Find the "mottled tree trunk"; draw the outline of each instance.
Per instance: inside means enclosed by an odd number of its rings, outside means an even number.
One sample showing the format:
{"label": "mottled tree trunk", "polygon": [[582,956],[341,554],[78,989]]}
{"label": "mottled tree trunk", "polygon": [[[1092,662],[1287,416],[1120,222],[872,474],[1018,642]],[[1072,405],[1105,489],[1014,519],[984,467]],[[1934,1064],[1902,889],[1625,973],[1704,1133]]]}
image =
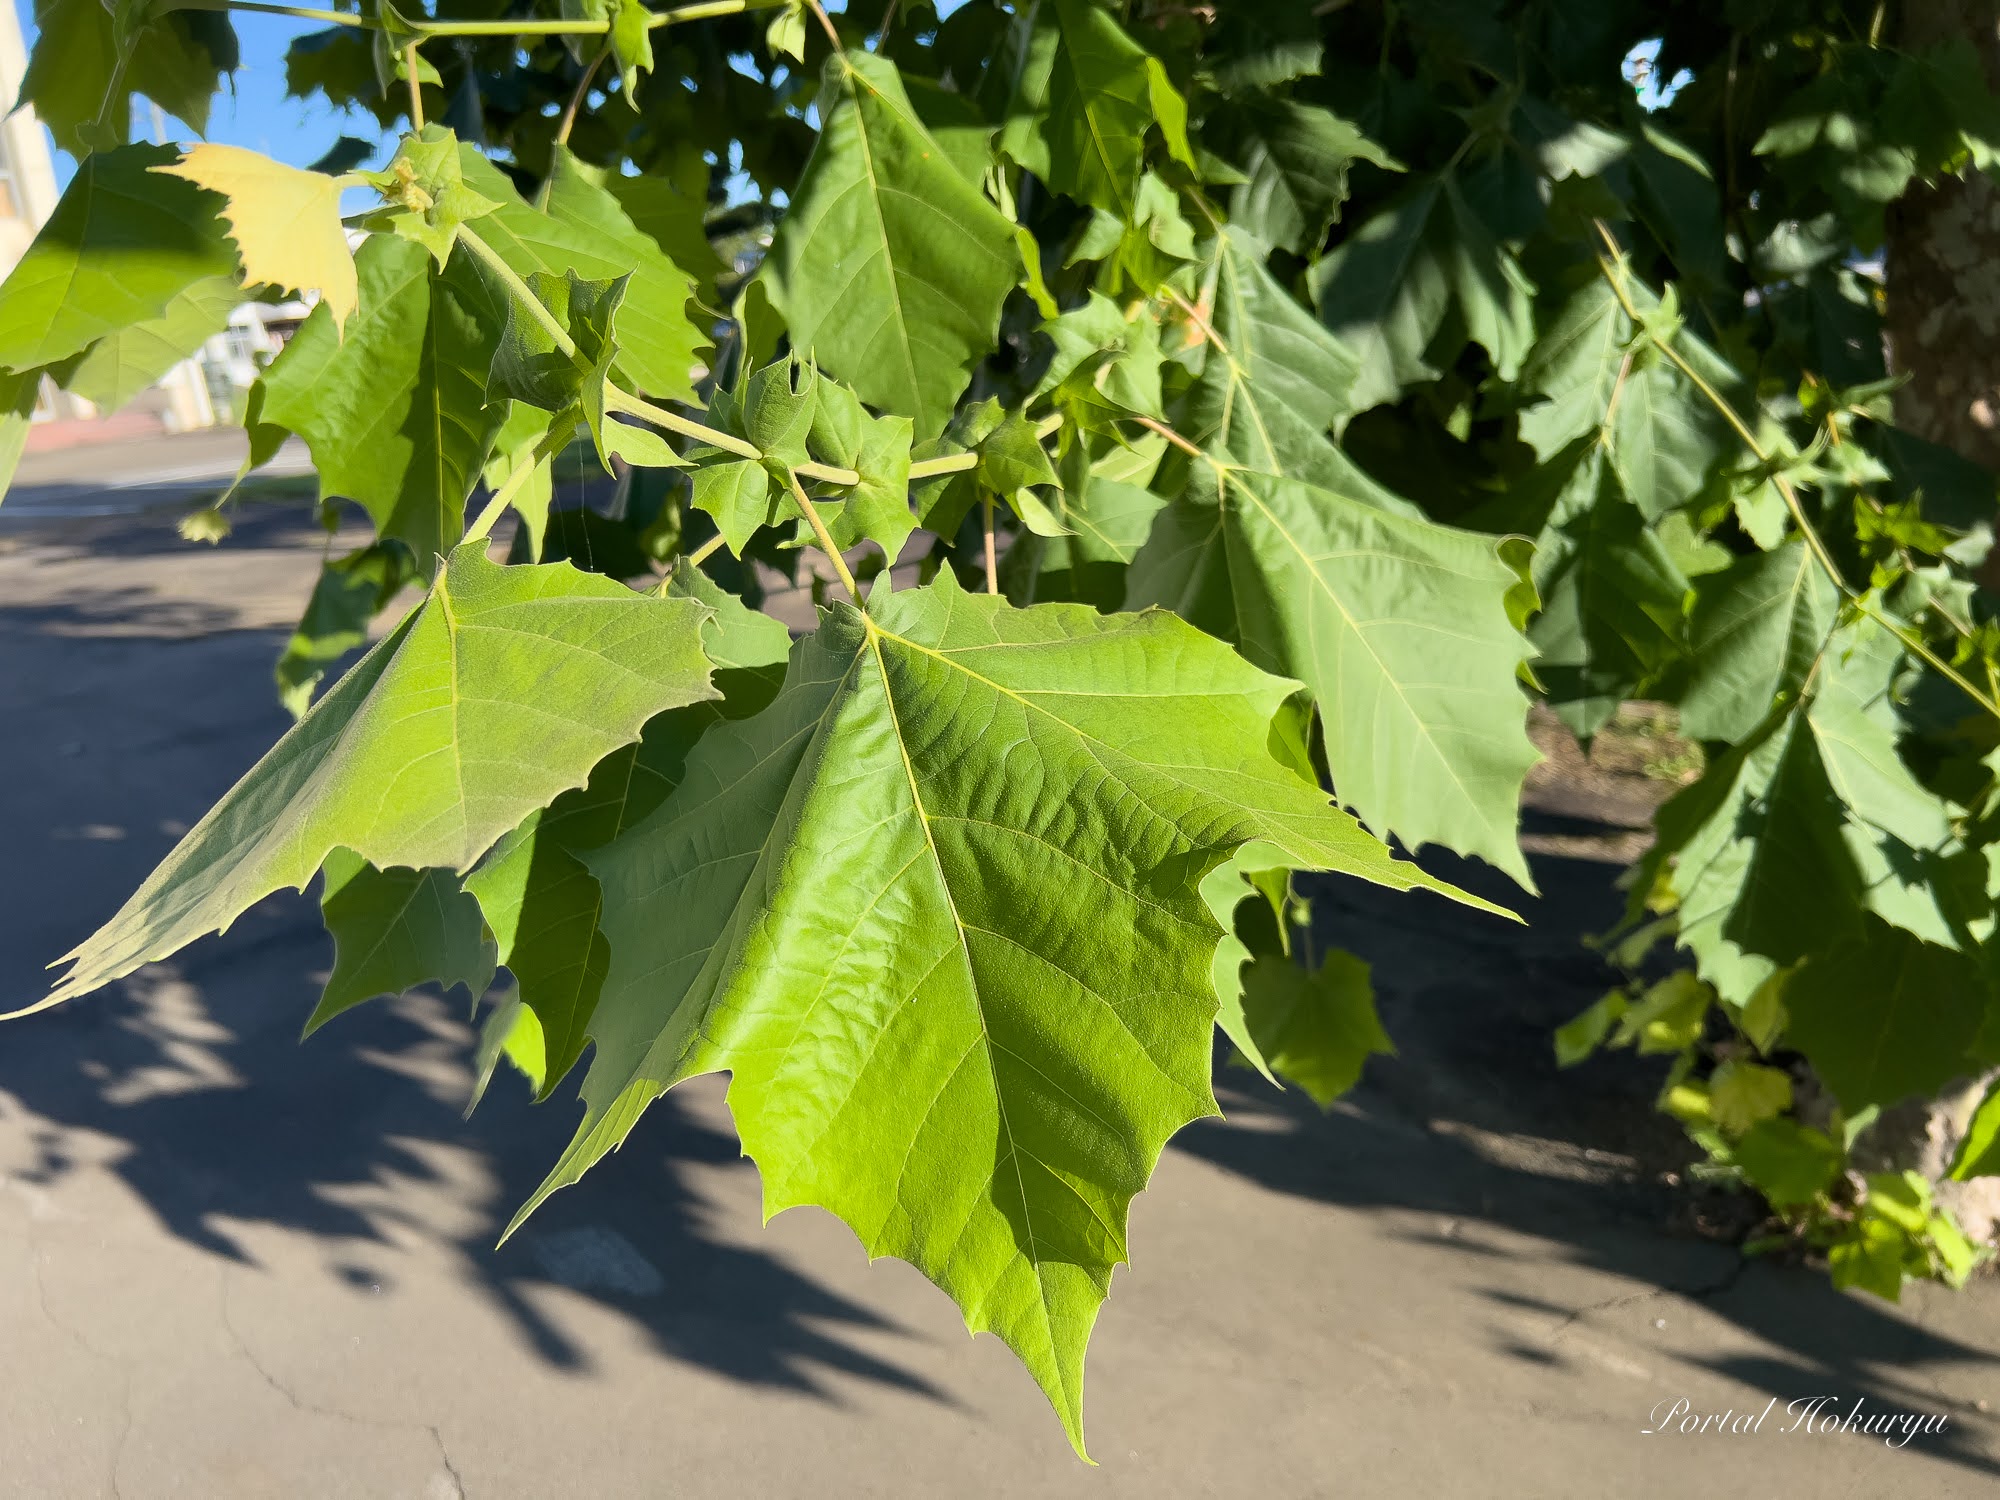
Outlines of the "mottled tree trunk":
{"label": "mottled tree trunk", "polygon": [[[1917,185],[1887,212],[1887,327],[1892,368],[1910,378],[1896,396],[1899,425],[2000,473],[2000,186],[1977,172],[1932,186]],[[2000,0],[1904,0],[1900,39],[1905,49],[1920,50],[1955,37],[1969,39],[1978,51],[1990,84],[2000,89]]]}
{"label": "mottled tree trunk", "polygon": [[[1909,378],[1896,395],[1898,425],[1979,463],[2000,477],[2000,186],[1982,172],[1914,188],[1887,212],[1887,325],[1890,367]],[[1965,1081],[1928,1105],[1909,1104],[1887,1111],[1865,1138],[1869,1166],[1913,1168],[1934,1179],[1947,1168],[1987,1079]],[[2000,90],[2000,0],[1903,0],[1899,25],[1899,44],[1914,52],[1957,37],[1972,42],[1991,86]],[[1942,1186],[1939,1197],[1974,1238],[1993,1241],[2000,1236],[2000,1177]],[[2000,586],[2000,555],[1982,571],[1986,587]]]}

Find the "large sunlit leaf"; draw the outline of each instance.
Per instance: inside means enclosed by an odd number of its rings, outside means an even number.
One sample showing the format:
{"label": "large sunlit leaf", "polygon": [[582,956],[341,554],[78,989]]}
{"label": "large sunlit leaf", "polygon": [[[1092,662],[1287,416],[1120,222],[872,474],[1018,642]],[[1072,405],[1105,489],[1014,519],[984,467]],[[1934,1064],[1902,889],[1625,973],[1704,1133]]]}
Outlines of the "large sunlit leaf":
{"label": "large sunlit leaf", "polygon": [[649,720],[638,743],[621,748],[599,763],[586,786],[565,793],[501,840],[465,882],[499,943],[499,958],[516,977],[518,1002],[534,1017],[539,1059],[534,1084],[539,1095],[550,1092],[581,1055],[609,961],[609,949],[601,930],[603,893],[583,859],[653,812],[681,782],[689,755],[707,728],[723,719],[743,719],[764,708],[778,692],[791,643],[788,631],[774,619],[751,611],[683,560],[668,585],[668,597],[699,601],[715,612],[703,627],[703,646],[715,667],[714,684],[721,697],[670,710]]}
{"label": "large sunlit leaf", "polygon": [[644,722],[658,712],[713,696],[699,630],[709,611],[698,602],[645,596],[562,564],[504,569],[487,561],[477,543],[456,551],[425,602],[367,655],[194,827],[111,921],[66,958],[72,967],[38,1008],[89,992],[230,923],[253,903],[280,888],[303,888],[334,847],[346,848],[374,866],[465,870],[528,812],[585,781],[598,760],[637,737]]}
{"label": "large sunlit leaf", "polygon": [[1400,888],[1434,883],[1373,840],[1267,748],[1273,716],[1297,685],[1265,675],[1166,614],[1106,617],[1070,605],[1021,610],[958,590],[944,573],[935,587],[832,610],[816,634],[796,646],[783,692],[759,717],[709,732],[672,799],[588,861],[603,885],[612,967],[596,1012],[584,1127],[543,1191],[566,1184],[619,1142],[652,1098],[686,1076],[727,1068],[735,1124],[764,1181],[766,1212],[816,1202],[847,1220],[871,1254],[908,1258],[957,1300],[971,1328],[995,1331],[1029,1366],[1080,1446],[1083,1348],[1115,1265],[1126,1257],[1125,1215],[1169,1135],[1214,1108],[1207,1075],[1216,1004],[1209,967],[1222,932],[1197,893],[1201,877],[1247,841],[1267,841],[1298,867],[1337,870]]}

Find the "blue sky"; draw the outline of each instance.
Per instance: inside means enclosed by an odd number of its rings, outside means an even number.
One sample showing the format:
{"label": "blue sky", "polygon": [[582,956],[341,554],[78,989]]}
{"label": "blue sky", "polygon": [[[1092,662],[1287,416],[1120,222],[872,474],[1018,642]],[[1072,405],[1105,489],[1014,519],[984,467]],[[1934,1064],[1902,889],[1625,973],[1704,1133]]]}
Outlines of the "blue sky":
{"label": "blue sky", "polygon": [[[321,156],[343,132],[372,139],[379,134],[372,116],[336,112],[317,94],[310,103],[286,98],[283,57],[293,37],[316,28],[316,23],[281,17],[239,13],[232,18],[241,42],[242,67],[234,76],[234,92],[226,87],[214,101],[207,139],[260,150],[292,165],[306,166]],[[12,0],[29,45],[33,45],[32,0]],[[54,152],[58,182],[67,183],[76,163],[61,151]],[[187,126],[168,118],[168,139],[194,139]]]}

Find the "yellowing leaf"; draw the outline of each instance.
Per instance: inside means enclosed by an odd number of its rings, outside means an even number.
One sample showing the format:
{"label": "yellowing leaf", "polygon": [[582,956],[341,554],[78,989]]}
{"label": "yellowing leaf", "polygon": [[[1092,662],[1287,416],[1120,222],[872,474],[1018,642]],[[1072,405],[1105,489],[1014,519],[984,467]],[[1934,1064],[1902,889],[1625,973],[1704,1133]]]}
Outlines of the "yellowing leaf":
{"label": "yellowing leaf", "polygon": [[1710,1109],[1715,1122],[1730,1135],[1742,1135],[1761,1121],[1778,1116],[1791,1107],[1793,1091],[1790,1077],[1780,1070],[1741,1059],[1732,1059],[1719,1066],[1710,1082]]}
{"label": "yellowing leaf", "polygon": [[254,151],[226,145],[203,144],[192,149],[177,163],[154,170],[188,179],[225,197],[224,217],[239,251],[246,281],[296,291],[319,289],[338,330],[358,304],[357,277],[340,219],[340,179],[322,173],[288,167]]}

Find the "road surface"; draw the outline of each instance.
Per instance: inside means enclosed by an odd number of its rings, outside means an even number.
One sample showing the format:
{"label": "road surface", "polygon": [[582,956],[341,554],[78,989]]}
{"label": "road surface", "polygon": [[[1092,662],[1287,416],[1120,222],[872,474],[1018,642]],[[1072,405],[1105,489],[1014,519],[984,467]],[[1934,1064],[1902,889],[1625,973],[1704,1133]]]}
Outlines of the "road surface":
{"label": "road surface", "polygon": [[[130,442],[64,448],[25,454],[0,506],[0,535],[53,521],[138,514],[151,509],[192,505],[226,488],[236,476],[248,450],[241,428],[223,427]],[[311,472],[310,456],[300,439],[288,438],[271,461],[255,472],[262,478],[283,478]]]}

